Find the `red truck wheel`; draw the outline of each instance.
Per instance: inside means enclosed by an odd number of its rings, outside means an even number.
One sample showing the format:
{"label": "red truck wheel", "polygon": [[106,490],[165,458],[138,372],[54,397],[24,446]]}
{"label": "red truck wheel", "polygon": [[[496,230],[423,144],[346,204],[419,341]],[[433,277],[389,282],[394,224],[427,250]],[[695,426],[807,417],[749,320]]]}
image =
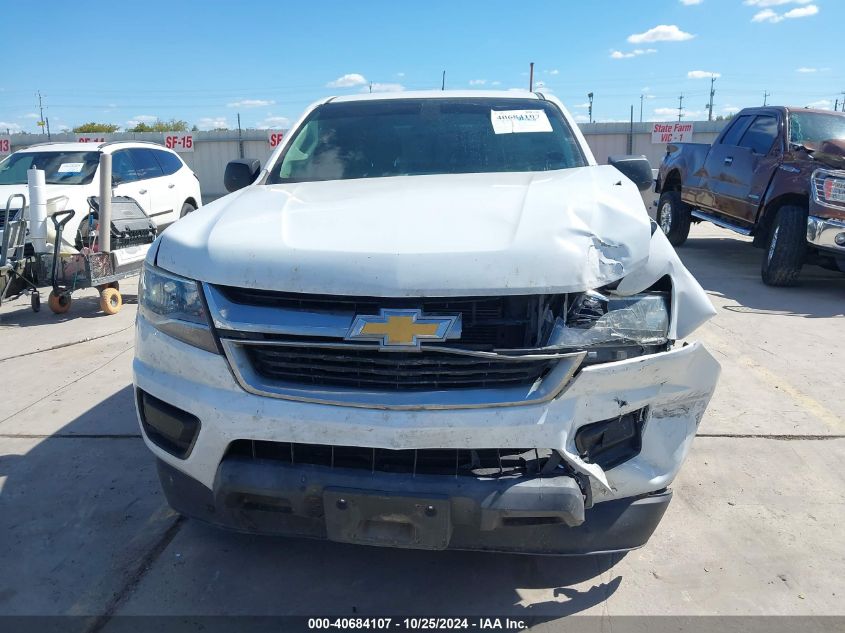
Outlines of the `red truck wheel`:
{"label": "red truck wheel", "polygon": [[690,207],[681,200],[680,191],[665,191],[661,194],[658,204],[656,221],[672,245],[676,247],[681,245],[686,241],[689,234],[691,220]]}
{"label": "red truck wheel", "polygon": [[768,238],[761,269],[761,275],[764,283],[771,286],[792,286],[796,284],[806,256],[807,211],[799,206],[791,205],[784,205],[778,210]]}

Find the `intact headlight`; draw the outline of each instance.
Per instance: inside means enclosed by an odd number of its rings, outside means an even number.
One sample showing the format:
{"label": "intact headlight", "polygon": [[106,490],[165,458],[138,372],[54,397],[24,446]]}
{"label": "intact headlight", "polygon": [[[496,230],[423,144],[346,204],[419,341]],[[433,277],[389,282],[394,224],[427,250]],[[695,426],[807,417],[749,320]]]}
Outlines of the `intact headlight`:
{"label": "intact headlight", "polygon": [[210,326],[207,312],[198,282],[174,274],[146,263],[141,274],[139,288],[139,313],[145,318],[158,330],[191,345],[216,353],[218,349]]}
{"label": "intact headlight", "polygon": [[556,346],[581,347],[634,344],[639,345],[661,345],[668,342],[669,316],[667,295],[661,292],[645,293],[624,297],[588,292],[580,296],[569,309],[566,322],[559,318],[553,329],[549,343]]}

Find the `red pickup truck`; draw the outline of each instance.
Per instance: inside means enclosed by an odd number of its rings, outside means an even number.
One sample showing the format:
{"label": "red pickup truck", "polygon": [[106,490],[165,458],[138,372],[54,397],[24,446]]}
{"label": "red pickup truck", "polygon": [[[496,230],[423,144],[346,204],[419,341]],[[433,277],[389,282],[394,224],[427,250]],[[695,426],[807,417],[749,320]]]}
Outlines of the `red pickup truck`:
{"label": "red pickup truck", "polygon": [[660,194],[656,220],[673,245],[680,246],[687,239],[691,222],[707,221],[753,238],[753,245],[765,249],[761,271],[763,282],[777,287],[796,284],[802,266],[807,263],[845,272],[845,113],[789,107],[745,108],[726,126],[712,145],[693,143],[669,144],[656,181],[656,191]]}

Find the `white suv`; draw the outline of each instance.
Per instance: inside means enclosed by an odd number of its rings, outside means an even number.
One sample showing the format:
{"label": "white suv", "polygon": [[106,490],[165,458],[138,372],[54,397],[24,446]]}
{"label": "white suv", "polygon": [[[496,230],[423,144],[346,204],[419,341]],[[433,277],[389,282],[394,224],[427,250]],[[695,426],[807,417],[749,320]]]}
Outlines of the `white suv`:
{"label": "white suv", "polygon": [[[114,196],[129,196],[137,201],[160,229],[201,206],[201,193],[198,178],[176,153],[156,143],[137,141],[117,141],[96,144],[88,143],[52,143],[40,144],[15,152],[0,163],[0,236],[7,201],[12,194],[22,193],[27,196],[27,170],[36,167],[45,171],[48,199],[65,196],[69,199],[63,208],[74,209],[77,213],[66,227],[63,239],[64,247],[72,248],[79,223],[88,211],[87,197],[99,195],[99,159],[101,154],[112,154]],[[48,228],[52,242],[53,225],[49,222]]]}

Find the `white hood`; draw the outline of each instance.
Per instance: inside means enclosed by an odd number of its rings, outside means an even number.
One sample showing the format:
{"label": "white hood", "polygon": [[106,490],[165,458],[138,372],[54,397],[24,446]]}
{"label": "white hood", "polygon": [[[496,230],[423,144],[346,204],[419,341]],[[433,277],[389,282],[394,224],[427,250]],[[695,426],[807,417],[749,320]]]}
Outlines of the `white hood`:
{"label": "white hood", "polygon": [[183,276],[218,284],[306,293],[388,296],[442,296],[581,291],[620,279],[648,259],[650,244],[650,223],[637,188],[611,166],[594,166],[550,172],[412,176],[248,187],[208,205],[171,227],[163,234],[157,256],[158,265]]}

